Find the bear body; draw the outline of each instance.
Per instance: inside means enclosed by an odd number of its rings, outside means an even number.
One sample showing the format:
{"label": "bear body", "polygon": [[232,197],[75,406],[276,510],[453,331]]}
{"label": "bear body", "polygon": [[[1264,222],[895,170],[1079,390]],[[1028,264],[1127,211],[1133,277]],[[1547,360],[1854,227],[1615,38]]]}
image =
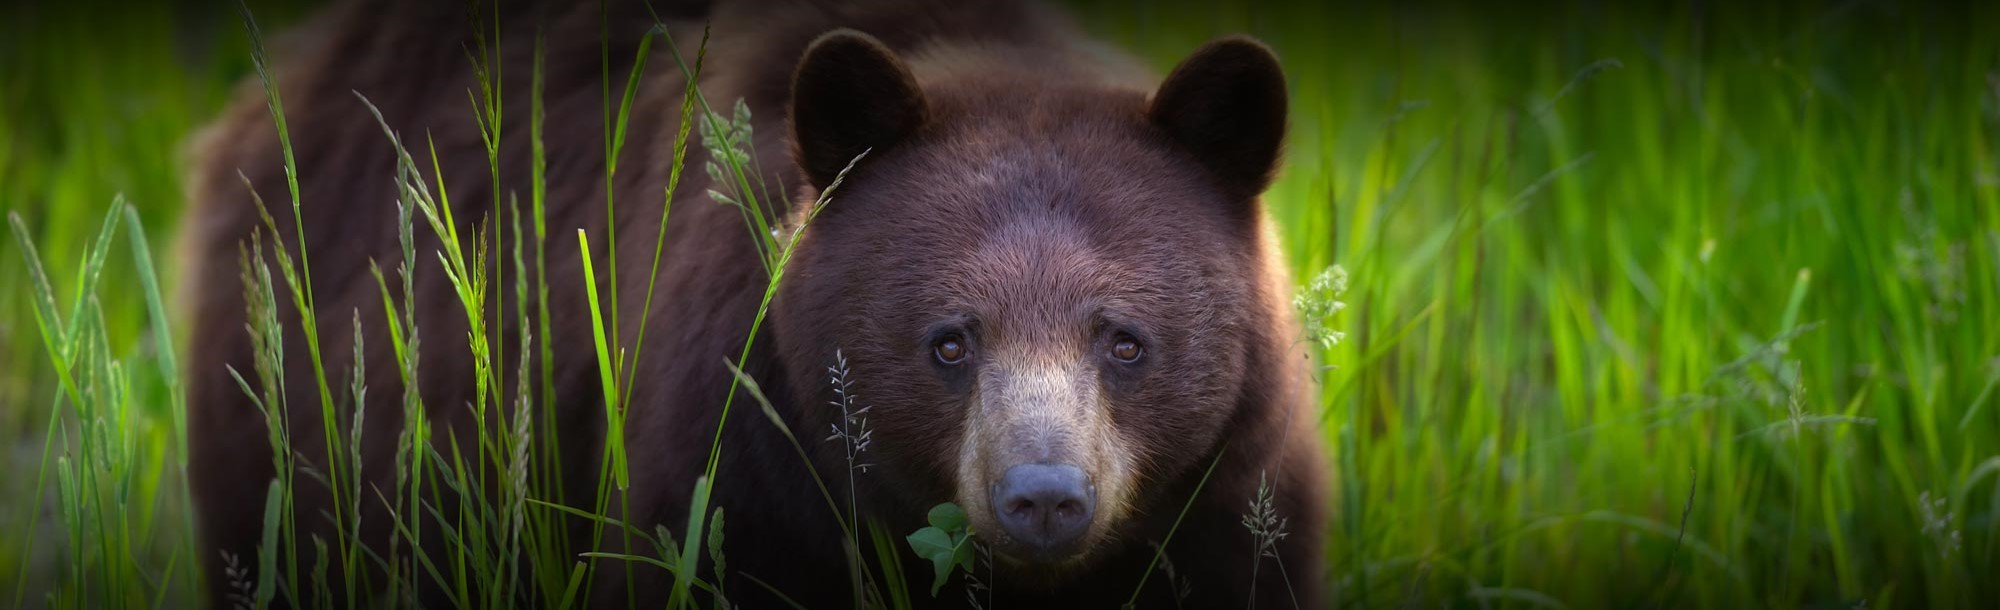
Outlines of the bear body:
{"label": "bear body", "polygon": [[[993,558],[980,575],[998,606],[1115,607],[1132,595],[1162,542],[1175,576],[1151,575],[1139,607],[1185,607],[1318,605],[1326,486],[1306,358],[1287,305],[1285,276],[1256,199],[1274,168],[1284,123],[1284,82],[1267,50],[1238,39],[1203,48],[1158,86],[1048,8],[1025,2],[745,2],[654,7],[689,63],[707,23],[713,32],[699,82],[706,100],[724,114],[737,98],[755,113],[748,152],[771,184],[768,215],[803,229],[767,318],[744,353],[769,278],[740,210],[710,200],[709,157],[693,130],[680,186],[666,194],[685,81],[664,43],[654,47],[636,93],[607,208],[604,78],[616,100],[652,17],[644,6],[507,2],[495,6],[503,117],[495,181],[467,91],[478,89],[468,52],[478,27],[458,4],[360,0],[331,7],[273,49],[298,171],[302,217],[293,219],[276,131],[255,82],[198,141],[183,259],[189,264],[191,484],[216,605],[227,605],[226,565],[255,565],[265,490],[275,473],[264,419],[229,369],[259,386],[241,279],[242,246],[263,225],[245,181],[267,202],[281,235],[260,235],[264,248],[299,252],[291,227],[302,226],[327,382],[343,388],[357,352],[366,366],[366,414],[355,446],[365,487],[394,491],[404,389],[371,261],[388,276],[399,311],[396,152],[359,93],[417,156],[427,184],[443,186],[462,234],[499,230],[499,297],[486,305],[509,406],[521,371],[539,385],[540,358],[519,362],[511,251],[518,236],[533,261],[535,240],[493,196],[530,210],[529,96],[537,35],[544,40],[548,308],[554,404],[537,405],[535,465],[562,478],[559,502],[588,509],[596,499],[607,428],[576,229],[586,231],[618,345],[644,344],[631,371],[625,431],[631,486],[609,502],[618,520],[681,531],[732,386],[731,360],[759,384],[830,487],[847,487],[847,447],[819,440],[842,421],[827,369],[843,357],[872,436],[853,478],[857,509],[893,535],[919,605],[963,606],[962,575],[934,600],[922,590],[930,569],[900,545],[935,503],[958,501]],[[842,534],[807,465],[754,402],[739,394],[722,430],[712,505],[727,509],[725,592],[743,608],[779,605],[761,583],[818,608],[851,600]],[[437,438],[476,443],[475,378],[464,307],[436,261],[441,241],[418,221],[410,308],[420,329],[416,386]],[[287,434],[300,466],[324,465],[328,441],[302,326],[278,280]],[[662,605],[673,576],[651,566],[601,564],[592,594],[601,605]],[[1259,550],[1241,518],[1267,482],[1291,534],[1274,547],[1286,570],[1251,570]],[[327,488],[300,475],[293,515],[301,535],[332,539]],[[385,498],[361,501],[361,537],[381,553],[392,536]],[[573,551],[651,552],[610,537],[592,549],[590,522],[576,518],[566,531]],[[665,196],[672,198],[658,275],[648,275]],[[437,495],[441,515],[460,499]],[[605,280],[615,253],[619,285]]]}

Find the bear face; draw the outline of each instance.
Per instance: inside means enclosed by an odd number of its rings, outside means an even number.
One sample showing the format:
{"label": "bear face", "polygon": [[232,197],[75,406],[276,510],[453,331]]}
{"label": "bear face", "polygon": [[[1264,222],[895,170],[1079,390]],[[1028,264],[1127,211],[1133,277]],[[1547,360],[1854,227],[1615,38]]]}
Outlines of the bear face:
{"label": "bear face", "polygon": [[946,499],[966,509],[975,532],[1009,564],[1053,577],[1075,573],[1121,545],[1144,543],[1137,516],[1170,510],[1185,498],[1162,498],[1172,482],[1196,475],[1246,403],[1249,351],[1263,348],[1270,321],[1263,291],[1256,196],[1269,181],[1284,128],[1284,85],[1274,57],[1259,44],[1240,39],[1213,43],[1179,66],[1154,95],[1092,83],[977,78],[920,82],[898,56],[865,35],[837,31],[810,46],[794,78],[793,151],[814,197],[866,151],[806,227],[771,312],[777,343],[807,429],[826,430],[840,415],[821,395],[836,348],[846,356],[873,433],[860,495],[869,511],[912,515]]}

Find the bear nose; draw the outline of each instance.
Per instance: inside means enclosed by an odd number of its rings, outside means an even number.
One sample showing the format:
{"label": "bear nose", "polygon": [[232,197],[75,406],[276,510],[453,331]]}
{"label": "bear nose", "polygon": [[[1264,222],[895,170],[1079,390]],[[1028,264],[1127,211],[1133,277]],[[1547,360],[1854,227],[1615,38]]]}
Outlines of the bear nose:
{"label": "bear nose", "polygon": [[992,497],[993,510],[1006,533],[1036,555],[1045,557],[1062,555],[1087,531],[1093,517],[1095,494],[1083,469],[1067,464],[1021,464],[1009,468],[995,487]]}

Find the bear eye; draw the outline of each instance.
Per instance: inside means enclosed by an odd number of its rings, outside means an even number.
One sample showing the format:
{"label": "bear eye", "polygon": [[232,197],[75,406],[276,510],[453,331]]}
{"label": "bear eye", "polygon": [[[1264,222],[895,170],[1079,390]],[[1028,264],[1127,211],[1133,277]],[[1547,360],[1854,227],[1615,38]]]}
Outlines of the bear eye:
{"label": "bear eye", "polygon": [[934,354],[941,363],[948,365],[959,364],[965,359],[969,352],[962,339],[956,335],[952,335],[939,339],[934,346]]}
{"label": "bear eye", "polygon": [[1113,344],[1110,351],[1112,357],[1122,362],[1129,363],[1137,361],[1143,354],[1143,348],[1136,340],[1128,336],[1120,336]]}

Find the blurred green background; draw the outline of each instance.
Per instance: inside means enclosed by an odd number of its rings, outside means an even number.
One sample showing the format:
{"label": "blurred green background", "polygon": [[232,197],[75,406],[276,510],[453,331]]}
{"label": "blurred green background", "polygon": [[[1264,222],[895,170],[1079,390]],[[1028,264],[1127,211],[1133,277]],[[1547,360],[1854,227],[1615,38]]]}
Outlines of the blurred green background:
{"label": "blurred green background", "polygon": [[[1249,31],[1284,57],[1294,97],[1288,169],[1267,199],[1301,283],[1335,262],[1352,274],[1345,310],[1327,321],[1346,338],[1325,352],[1323,424],[1340,482],[1326,578],[1340,607],[1980,607],[2000,597],[2000,319],[2000,4],[1867,2],[1678,3],[1636,8],[1590,2],[1353,8],[1317,3],[1074,2],[1089,30],[1165,68],[1211,36]],[[174,291],[173,237],[182,210],[180,145],[251,68],[240,20],[229,5],[28,1],[0,7],[0,208],[18,213],[67,312],[89,241],[120,192],[137,208],[168,292]],[[129,491],[125,524],[68,524],[55,508],[57,459],[72,459],[84,430],[71,410],[52,428],[58,380],[34,322],[28,269],[17,241],[0,246],[0,585],[0,604],[44,606],[43,598],[120,554],[164,591],[166,608],[191,601],[188,579],[171,413],[134,263],[121,229],[98,290],[108,345],[127,367]],[[291,3],[250,5],[271,31],[307,13]],[[102,548],[94,532],[123,526],[130,548]]]}

